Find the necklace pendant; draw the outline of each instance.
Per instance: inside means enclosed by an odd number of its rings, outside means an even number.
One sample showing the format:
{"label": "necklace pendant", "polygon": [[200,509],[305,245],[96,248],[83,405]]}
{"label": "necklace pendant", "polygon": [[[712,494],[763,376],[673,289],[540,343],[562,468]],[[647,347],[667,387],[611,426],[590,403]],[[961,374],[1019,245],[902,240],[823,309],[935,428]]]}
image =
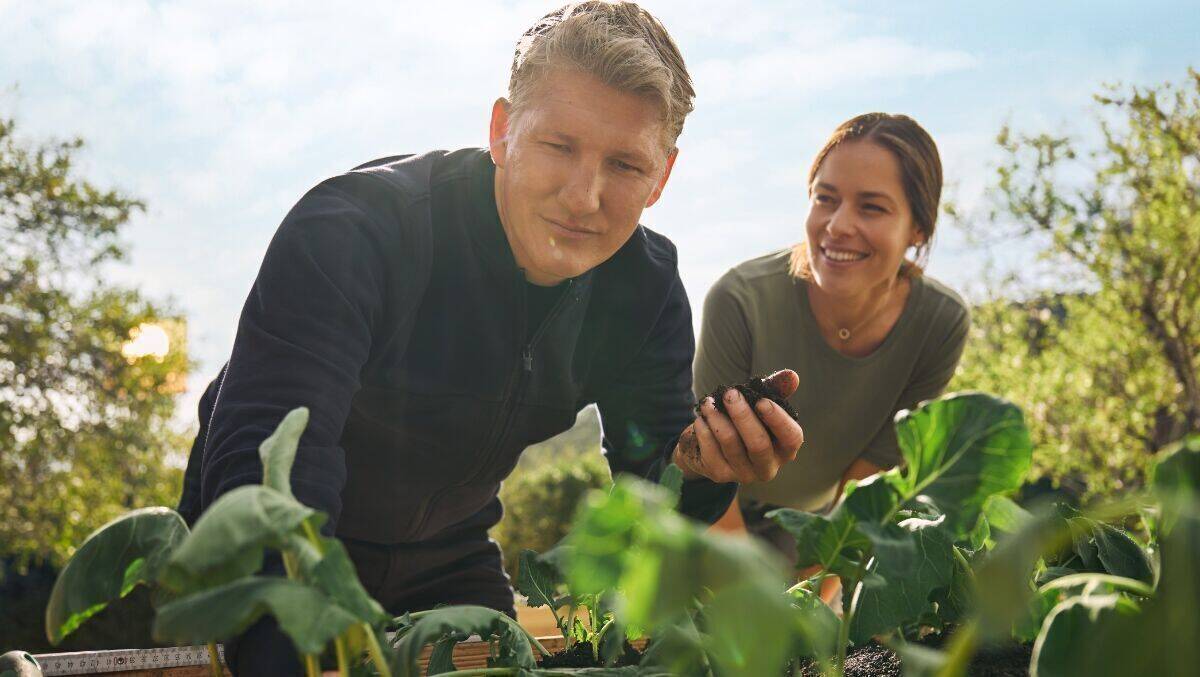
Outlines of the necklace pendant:
{"label": "necklace pendant", "polygon": [[850,336],[850,332],[847,328],[842,328],[837,331],[837,335],[840,339],[844,341],[849,340]]}

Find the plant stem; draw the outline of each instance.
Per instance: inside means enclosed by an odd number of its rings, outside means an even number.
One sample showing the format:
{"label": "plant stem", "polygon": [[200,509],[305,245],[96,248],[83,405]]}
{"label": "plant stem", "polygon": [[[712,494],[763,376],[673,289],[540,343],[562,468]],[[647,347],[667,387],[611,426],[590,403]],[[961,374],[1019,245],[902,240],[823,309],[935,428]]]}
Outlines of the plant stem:
{"label": "plant stem", "polygon": [[839,629],[837,649],[833,671],[834,677],[842,677],[844,673],[844,667],[848,644],[850,627],[861,593],[862,587],[861,583],[869,563],[868,554],[864,552],[849,588],[852,592],[849,607],[844,609]]}
{"label": "plant stem", "polygon": [[570,609],[567,621],[568,632],[565,636],[565,648],[570,649],[574,644],[574,628],[573,628],[577,607],[573,606]]}
{"label": "plant stem", "polygon": [[372,661],[375,665],[380,677],[392,677],[390,667],[384,655],[375,633],[369,624],[363,622],[362,629],[366,636],[366,640],[369,654]]}
{"label": "plant stem", "polygon": [[1125,591],[1143,597],[1153,597],[1155,593],[1153,588],[1141,581],[1125,577],[1108,574],[1088,573],[1066,575],[1045,584],[1038,589],[1039,594],[1051,590],[1099,584],[1106,584],[1116,589]]}
{"label": "plant stem", "polygon": [[306,674],[307,677],[321,677],[321,671],[316,656],[311,654],[304,654],[304,659]]}
{"label": "plant stem", "polygon": [[208,651],[210,671],[211,677],[223,677],[224,673],[220,660],[216,645],[214,642],[208,642],[206,646]]}
{"label": "plant stem", "polygon": [[335,648],[337,657],[339,677],[349,677],[349,669],[346,645],[346,639],[342,636],[338,636],[335,640]]}
{"label": "plant stem", "polygon": [[308,520],[303,520],[301,524],[303,530],[310,543],[314,546],[319,554],[324,555],[324,549],[322,544],[321,544],[319,536]]}

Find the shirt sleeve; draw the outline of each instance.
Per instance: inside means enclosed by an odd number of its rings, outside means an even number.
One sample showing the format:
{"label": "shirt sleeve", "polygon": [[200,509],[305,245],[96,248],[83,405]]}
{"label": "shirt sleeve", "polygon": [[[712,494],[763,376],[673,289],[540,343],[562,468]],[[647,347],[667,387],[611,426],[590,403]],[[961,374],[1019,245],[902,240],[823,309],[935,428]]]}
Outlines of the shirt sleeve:
{"label": "shirt sleeve", "polygon": [[903,464],[903,458],[899,448],[894,425],[894,415],[902,410],[915,408],[921,402],[938,397],[954,375],[964,349],[970,325],[969,311],[963,307],[943,339],[933,344],[933,350],[926,353],[929,358],[920,360],[913,379],[902,391],[892,416],[880,428],[859,457],[884,469]]}
{"label": "shirt sleeve", "polygon": [[693,371],[695,396],[698,400],[720,385],[730,385],[744,382],[752,376],[751,333],[744,306],[735,291],[740,280],[734,271],[729,271],[712,287],[706,297],[703,309],[700,334]]}
{"label": "shirt sleeve", "polygon": [[324,530],[332,534],[341,510],[341,492],[346,479],[344,452],[339,443],[352,398],[360,386],[359,375],[370,354],[373,330],[386,303],[387,275],[397,262],[384,262],[382,253],[404,246],[370,218],[357,200],[331,180],[310,191],[285,218],[271,242],[241,314],[230,359],[216,386],[208,422],[202,422],[199,510],[205,509],[220,495],[240,485],[261,482],[262,467],[257,448],[293,407],[309,407],[309,423],[301,438],[292,473],[292,490],[300,501],[330,515]]}
{"label": "shirt sleeve", "polygon": [[[649,336],[633,358],[604,389],[597,399],[602,429],[602,447],[614,476],[621,472],[628,472],[656,482],[670,459],[682,431],[694,420],[691,369],[694,347],[690,306],[681,281],[676,273],[666,302]],[[679,508],[683,514],[708,523],[716,521],[727,509],[736,491],[737,484],[718,484],[701,478],[684,483]]]}

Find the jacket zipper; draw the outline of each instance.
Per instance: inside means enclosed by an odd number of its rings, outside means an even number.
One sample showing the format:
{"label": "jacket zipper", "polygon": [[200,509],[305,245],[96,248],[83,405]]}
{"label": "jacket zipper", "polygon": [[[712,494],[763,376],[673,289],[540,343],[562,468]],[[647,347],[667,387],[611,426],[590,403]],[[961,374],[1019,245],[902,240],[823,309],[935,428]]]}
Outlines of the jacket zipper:
{"label": "jacket zipper", "polygon": [[[570,300],[575,280],[569,279],[559,298],[543,320],[529,341],[522,346],[521,359],[507,384],[500,414],[496,419],[501,422],[495,426],[483,453],[478,458],[473,472],[460,482],[448,485],[437,490],[422,504],[414,532],[419,534],[428,522],[431,506],[447,491],[467,485],[476,479],[492,460],[512,425],[517,409],[516,403],[526,386],[532,371],[532,350],[552,322]],[[525,331],[528,312],[523,271],[518,271],[519,320],[522,339]]]}

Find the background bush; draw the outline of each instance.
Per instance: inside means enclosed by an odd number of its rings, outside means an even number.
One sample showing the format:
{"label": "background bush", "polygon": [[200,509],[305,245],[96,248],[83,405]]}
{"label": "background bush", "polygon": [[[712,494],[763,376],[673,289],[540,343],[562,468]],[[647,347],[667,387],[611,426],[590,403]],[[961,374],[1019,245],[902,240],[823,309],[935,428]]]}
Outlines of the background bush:
{"label": "background bush", "polygon": [[564,537],[574,515],[576,506],[589,489],[611,486],[611,476],[607,464],[600,451],[600,429],[595,409],[589,406],[580,413],[573,428],[543,443],[529,447],[524,453],[514,472],[503,484],[500,495],[505,508],[504,519],[492,530],[491,535],[502,547],[509,576],[517,575],[517,562],[523,548],[541,552],[547,550]]}

